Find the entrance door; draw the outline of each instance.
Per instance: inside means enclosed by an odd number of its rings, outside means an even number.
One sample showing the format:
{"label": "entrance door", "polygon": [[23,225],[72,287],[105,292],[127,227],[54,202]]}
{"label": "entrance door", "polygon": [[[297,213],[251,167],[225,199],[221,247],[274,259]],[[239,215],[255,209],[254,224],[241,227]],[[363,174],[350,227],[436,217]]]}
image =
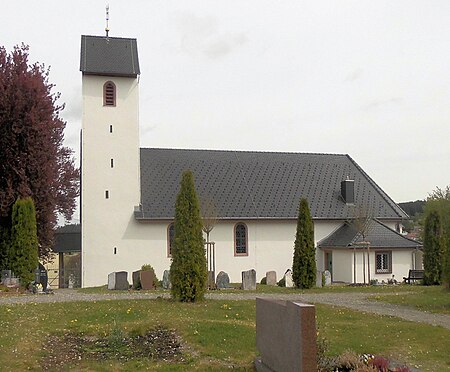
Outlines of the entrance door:
{"label": "entrance door", "polygon": [[325,270],[328,270],[330,273],[331,274],[333,273],[332,268],[332,253],[330,250],[329,252],[325,252]]}

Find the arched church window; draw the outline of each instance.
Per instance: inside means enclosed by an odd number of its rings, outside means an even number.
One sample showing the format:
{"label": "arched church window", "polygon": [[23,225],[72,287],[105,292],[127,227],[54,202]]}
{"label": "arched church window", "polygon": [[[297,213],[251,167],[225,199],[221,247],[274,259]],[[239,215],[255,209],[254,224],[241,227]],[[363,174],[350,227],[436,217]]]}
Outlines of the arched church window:
{"label": "arched church window", "polygon": [[174,239],[174,231],[175,233],[174,227],[174,223],[172,223],[168,226],[167,233],[167,247],[168,257],[171,257],[172,252],[172,248]]}
{"label": "arched church window", "polygon": [[103,105],[106,106],[116,106],[116,88],[115,84],[111,81],[108,81],[104,84],[103,89]]}
{"label": "arched church window", "polygon": [[235,251],[235,255],[248,255],[248,245],[247,226],[243,223],[239,223],[235,225],[234,232]]}

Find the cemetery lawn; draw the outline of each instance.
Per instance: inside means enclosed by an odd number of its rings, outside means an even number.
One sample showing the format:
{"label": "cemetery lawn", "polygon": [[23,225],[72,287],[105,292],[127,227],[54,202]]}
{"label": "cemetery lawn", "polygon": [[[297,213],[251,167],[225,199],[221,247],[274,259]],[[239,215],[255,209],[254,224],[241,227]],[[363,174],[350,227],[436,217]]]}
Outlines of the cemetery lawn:
{"label": "cemetery lawn", "polygon": [[[418,285],[412,285],[400,284],[396,285],[360,286],[353,286],[345,284],[333,284],[333,285],[320,288],[304,289],[290,288],[257,284],[257,288],[256,291],[245,291],[245,293],[278,293],[282,294],[309,293],[347,293],[351,292],[362,293],[369,293],[392,294],[398,292],[416,292],[420,293],[425,291],[424,288],[431,288]],[[92,294],[111,294],[106,285],[102,286],[76,289],[78,292]],[[244,293],[239,289],[240,283],[230,283],[230,289],[213,291],[209,291],[209,293]],[[151,293],[170,293],[169,290],[158,289],[149,291]],[[118,293],[124,293],[129,291],[114,291]],[[140,291],[131,290],[135,293]]]}
{"label": "cemetery lawn", "polygon": [[[0,365],[2,370],[40,370],[44,368],[69,369],[102,371],[169,370],[221,370],[231,367],[250,370],[256,354],[255,337],[255,301],[226,301],[210,300],[194,304],[179,303],[168,300],[158,299],[154,300],[114,300],[89,302],[7,305],[0,306]],[[323,305],[316,305],[319,337],[325,337],[329,345],[328,355],[337,355],[348,349],[361,353],[379,354],[417,367],[424,371],[449,370],[450,331],[443,328],[405,321],[395,317],[381,316]],[[143,355],[130,357],[130,342],[124,340],[139,339],[143,344],[145,339],[137,337],[156,330],[164,335],[176,334],[178,339],[170,339],[171,345],[180,342],[182,354],[173,358],[163,355],[164,359],[157,359],[158,351],[152,352],[156,359],[151,360]],[[168,347],[163,335],[162,347]]]}
{"label": "cemetery lawn", "polygon": [[450,291],[442,286],[413,286],[415,289],[414,293],[396,293],[388,295],[378,295],[372,298],[378,301],[380,301],[412,307],[416,308],[418,310],[450,315]]}

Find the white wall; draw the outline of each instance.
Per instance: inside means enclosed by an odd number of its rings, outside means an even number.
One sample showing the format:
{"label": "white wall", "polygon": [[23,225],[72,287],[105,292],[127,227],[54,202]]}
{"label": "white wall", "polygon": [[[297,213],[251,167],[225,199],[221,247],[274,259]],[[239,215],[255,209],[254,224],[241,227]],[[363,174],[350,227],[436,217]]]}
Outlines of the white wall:
{"label": "white wall", "polygon": [[[119,260],[129,259],[123,250],[123,239],[129,224],[133,222],[133,208],[140,202],[138,104],[139,99],[137,78],[107,77],[83,75],[82,81],[83,103],[82,134],[82,174],[81,197],[82,241],[82,286],[91,286],[105,284],[105,273],[113,271],[116,267]],[[108,79],[115,83],[117,92],[116,107],[103,106],[103,85]],[[105,198],[105,190],[109,190],[109,199]],[[114,158],[114,167],[109,163]],[[113,254],[115,246],[118,254]],[[114,127],[110,134],[110,125]]]}
{"label": "white wall", "polygon": [[[408,270],[413,269],[414,249],[396,249],[390,250],[392,254],[392,273],[376,274],[376,251],[372,249],[369,256],[370,268],[370,279],[376,279],[380,282],[390,280],[394,274],[396,280],[400,282],[408,275]],[[354,253],[352,249],[333,250],[333,273],[332,280],[340,282],[353,283],[354,271]],[[367,251],[356,250],[356,283],[364,283],[364,274],[366,283],[370,282],[369,281]],[[384,252],[389,250],[382,250]]]}
{"label": "white wall", "polygon": [[[241,282],[241,271],[253,269],[257,270],[257,280],[260,281],[267,271],[276,270],[278,280],[283,276],[286,270],[292,267],[293,251],[296,227],[296,221],[219,221],[210,235],[210,241],[215,241],[216,267],[216,274],[220,271],[224,271],[229,274],[231,282]],[[131,215],[125,229],[117,240],[108,239],[110,245],[117,246],[117,254],[113,255],[113,250],[102,244],[103,249],[97,249],[95,258],[97,263],[95,266],[87,265],[93,272],[87,273],[86,277],[91,278],[89,282],[85,282],[83,286],[93,286],[102,285],[107,282],[107,275],[113,271],[128,271],[131,282],[131,272],[137,270],[144,264],[151,264],[155,269],[157,277],[161,279],[164,271],[170,268],[171,259],[167,257],[167,231],[170,221],[136,221]],[[248,229],[248,256],[234,256],[234,227],[237,222],[244,222]],[[334,230],[343,222],[333,221],[317,221],[315,231],[315,241],[320,240]],[[323,261],[323,252],[318,250],[316,254],[318,258]],[[92,253],[87,257],[92,259]],[[318,265],[318,269],[323,270],[323,268]]]}

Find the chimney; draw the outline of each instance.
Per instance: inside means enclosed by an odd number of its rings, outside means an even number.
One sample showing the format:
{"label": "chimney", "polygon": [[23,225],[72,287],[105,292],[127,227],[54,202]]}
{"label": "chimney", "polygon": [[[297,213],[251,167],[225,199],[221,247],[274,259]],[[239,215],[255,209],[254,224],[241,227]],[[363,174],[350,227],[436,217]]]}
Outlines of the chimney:
{"label": "chimney", "polygon": [[343,199],[346,204],[354,204],[355,202],[354,184],[354,180],[353,180],[348,179],[341,182],[341,195]]}

